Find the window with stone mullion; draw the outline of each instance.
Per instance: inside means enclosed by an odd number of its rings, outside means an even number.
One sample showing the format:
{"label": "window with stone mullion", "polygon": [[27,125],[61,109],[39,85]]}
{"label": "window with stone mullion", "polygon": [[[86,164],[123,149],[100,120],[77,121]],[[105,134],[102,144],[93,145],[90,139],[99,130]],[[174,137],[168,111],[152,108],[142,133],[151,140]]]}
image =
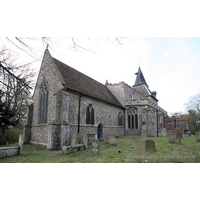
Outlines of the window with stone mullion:
{"label": "window with stone mullion", "polygon": [[44,80],[41,88],[40,98],[39,109],[39,121],[38,119],[39,124],[46,123],[47,123],[47,118],[48,114],[47,116],[48,110],[48,93],[49,95],[48,90],[48,82],[47,84],[46,80]]}

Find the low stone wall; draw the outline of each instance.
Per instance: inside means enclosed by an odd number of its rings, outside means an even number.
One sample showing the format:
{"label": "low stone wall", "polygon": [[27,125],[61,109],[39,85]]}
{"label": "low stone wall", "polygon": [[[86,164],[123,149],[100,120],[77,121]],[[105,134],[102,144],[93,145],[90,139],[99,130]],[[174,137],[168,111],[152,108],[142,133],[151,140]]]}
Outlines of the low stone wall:
{"label": "low stone wall", "polygon": [[0,150],[0,157],[6,157],[20,155],[20,147],[18,146],[14,146],[16,147],[1,147]]}
{"label": "low stone wall", "polygon": [[0,150],[0,157],[7,157],[12,156],[21,155],[22,151],[23,136],[21,133],[19,136],[19,146],[9,147],[1,147]]}

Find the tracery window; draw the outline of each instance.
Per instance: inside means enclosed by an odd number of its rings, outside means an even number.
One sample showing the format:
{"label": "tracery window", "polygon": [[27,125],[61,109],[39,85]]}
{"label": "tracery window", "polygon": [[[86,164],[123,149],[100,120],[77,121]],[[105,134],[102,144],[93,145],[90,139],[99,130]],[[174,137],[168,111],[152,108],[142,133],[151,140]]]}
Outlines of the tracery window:
{"label": "tracery window", "polygon": [[94,109],[90,103],[87,107],[86,112],[86,124],[89,124],[94,125]]}
{"label": "tracery window", "polygon": [[119,112],[118,117],[118,125],[122,125],[122,116],[121,112]]}
{"label": "tracery window", "polygon": [[48,87],[48,83],[46,79],[44,79],[41,85],[40,91],[39,106],[38,119],[38,123],[40,124],[47,123],[48,109],[48,96],[49,92]]}
{"label": "tracery window", "polygon": [[131,129],[138,129],[138,117],[137,110],[136,109],[132,109],[128,111],[128,128]]}

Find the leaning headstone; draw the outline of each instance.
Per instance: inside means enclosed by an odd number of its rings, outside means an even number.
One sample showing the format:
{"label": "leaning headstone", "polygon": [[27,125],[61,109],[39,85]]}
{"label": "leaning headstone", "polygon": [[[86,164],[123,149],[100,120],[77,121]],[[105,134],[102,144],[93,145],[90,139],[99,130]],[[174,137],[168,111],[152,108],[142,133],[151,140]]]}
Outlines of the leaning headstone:
{"label": "leaning headstone", "polygon": [[176,131],[172,130],[168,130],[167,135],[168,133],[168,141],[171,143],[177,143],[177,136]]}
{"label": "leaning headstone", "polygon": [[20,156],[22,152],[22,146],[23,138],[23,134],[20,134],[19,137],[19,144],[18,142],[20,149]]}
{"label": "leaning headstone", "polygon": [[87,149],[87,140],[88,142],[87,134],[80,134],[80,144],[83,144],[85,149]]}
{"label": "leaning headstone", "polygon": [[99,144],[98,140],[93,140],[92,142],[92,146],[91,155],[96,156],[100,155],[99,154]]}
{"label": "leaning headstone", "polygon": [[196,142],[200,142],[200,131],[199,131],[195,133],[196,137]]}
{"label": "leaning headstone", "polygon": [[146,141],[134,141],[134,149],[133,153],[134,151],[134,157],[133,155],[134,161],[139,162],[145,162],[146,146]]}
{"label": "leaning headstone", "polygon": [[146,151],[155,152],[156,152],[155,145],[155,141],[151,140],[145,140],[146,142]]}

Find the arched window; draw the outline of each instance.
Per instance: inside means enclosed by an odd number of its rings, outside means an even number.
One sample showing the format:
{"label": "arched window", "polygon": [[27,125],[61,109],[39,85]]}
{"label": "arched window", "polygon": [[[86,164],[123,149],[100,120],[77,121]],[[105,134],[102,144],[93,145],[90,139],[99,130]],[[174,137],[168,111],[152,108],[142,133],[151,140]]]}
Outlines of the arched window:
{"label": "arched window", "polygon": [[134,123],[134,115],[133,114],[131,115],[132,121],[132,129],[134,129],[135,128]]}
{"label": "arched window", "polygon": [[94,125],[94,109],[92,107],[91,112],[91,119],[90,124]]}
{"label": "arched window", "polygon": [[130,123],[130,115],[128,115],[128,128],[130,129],[131,128]]}
{"label": "arched window", "polygon": [[135,114],[135,129],[138,129],[138,116],[139,115]]}
{"label": "arched window", "polygon": [[138,117],[137,110],[133,109],[131,109],[128,113],[128,128],[131,129],[138,129]]}
{"label": "arched window", "polygon": [[118,117],[118,125],[122,125],[122,116],[121,112],[119,112]]}
{"label": "arched window", "polygon": [[44,79],[42,85],[41,83],[40,94],[39,104],[39,108],[38,119],[39,117],[38,123],[40,124],[47,123],[48,109],[48,93],[49,95],[48,87],[48,83],[46,79]]}
{"label": "arched window", "polygon": [[87,107],[86,112],[86,124],[89,124],[94,125],[94,109],[90,103]]}

